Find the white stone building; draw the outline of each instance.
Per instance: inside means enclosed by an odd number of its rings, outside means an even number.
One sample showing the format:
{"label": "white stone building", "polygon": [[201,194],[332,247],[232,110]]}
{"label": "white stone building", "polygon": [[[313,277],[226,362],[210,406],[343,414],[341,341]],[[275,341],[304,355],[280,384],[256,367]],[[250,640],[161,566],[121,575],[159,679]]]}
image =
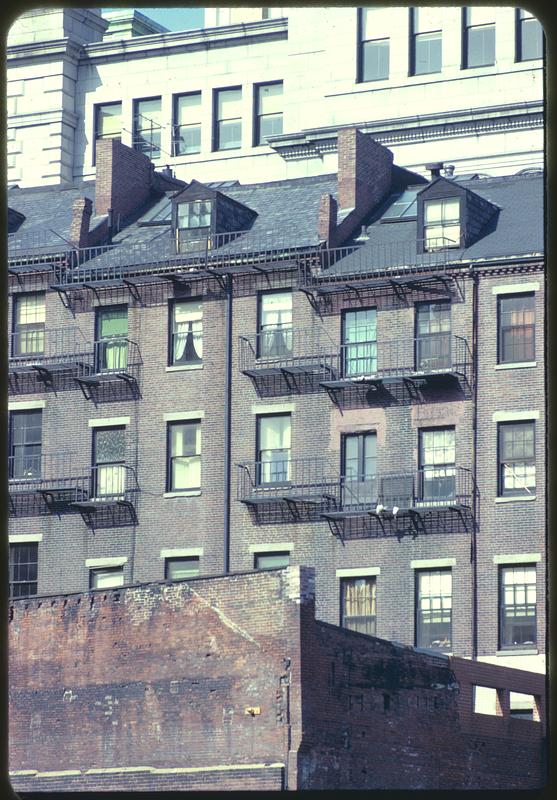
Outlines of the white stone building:
{"label": "white stone building", "polygon": [[344,7],[237,8],[205,9],[205,28],[171,33],[138,12],[113,12],[105,18],[94,8],[44,8],[22,14],[11,27],[7,46],[8,144],[8,183],[28,186],[78,182],[95,178],[95,139],[112,135],[150,155],[157,169],[167,165],[183,180],[256,182],[335,172],[337,129],[353,124],[393,150],[396,163],[422,173],[427,162],[453,164],[457,173],[482,172],[499,175],[543,167],[543,110],[544,80],[541,26],[528,12],[511,7],[396,7],[363,9]]}

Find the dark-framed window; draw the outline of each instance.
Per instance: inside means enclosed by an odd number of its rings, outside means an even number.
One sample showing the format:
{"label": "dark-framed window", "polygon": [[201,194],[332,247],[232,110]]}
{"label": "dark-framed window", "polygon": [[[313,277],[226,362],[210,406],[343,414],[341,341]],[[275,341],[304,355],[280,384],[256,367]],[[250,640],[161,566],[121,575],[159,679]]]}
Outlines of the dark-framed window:
{"label": "dark-framed window", "polygon": [[259,84],[254,85],[254,104],[255,108],[254,123],[254,146],[265,144],[268,136],[276,135],[283,133],[283,81],[271,82],[273,83]]}
{"label": "dark-framed window", "polygon": [[116,139],[121,142],[122,124],[122,103],[119,101],[94,105],[94,137],[93,160],[93,166],[96,162],[96,141],[103,139]]}
{"label": "dark-framed window", "polygon": [[536,634],[537,623],[536,606],[536,565],[528,564],[523,565],[501,566],[499,572],[499,645],[500,649],[535,647],[537,639]]}
{"label": "dark-framed window", "polygon": [[539,59],[543,58],[543,29],[540,22],[530,11],[516,8],[516,62]]}
{"label": "dark-framed window", "polygon": [[125,426],[93,427],[93,492],[95,497],[116,500],[122,498],[125,492],[126,432]]}
{"label": "dark-framed window", "polygon": [[358,82],[385,80],[389,78],[389,62],[390,46],[389,29],[384,13],[385,9],[358,8],[358,71],[357,78]]}
{"label": "dark-framed window", "polygon": [[210,228],[213,208],[213,203],[211,199],[199,199],[191,201],[177,203],[177,226],[179,230],[188,230],[204,228]]}
{"label": "dark-framed window", "polygon": [[165,579],[175,581],[182,580],[198,576],[200,571],[200,560],[198,556],[165,557]]}
{"label": "dark-framed window", "polygon": [[277,568],[283,568],[289,566],[290,562],[290,551],[276,551],[274,552],[268,552],[254,553],[254,568],[261,570]]}
{"label": "dark-framed window", "polygon": [[114,588],[124,585],[124,570],[123,566],[117,566],[115,567],[101,567],[89,569],[89,585],[90,589]]}
{"label": "dark-framed window", "polygon": [[419,496],[421,501],[433,503],[453,500],[455,496],[455,427],[441,427],[439,428],[425,428],[419,430]]}
{"label": "dark-framed window", "polygon": [[441,15],[436,7],[429,8],[410,8],[410,75],[428,74],[440,72],[442,68],[442,32],[440,27]]}
{"label": "dark-framed window", "polygon": [[341,451],[342,461],[341,465],[343,494],[343,506],[372,506],[377,500],[377,437],[376,432],[370,432],[343,434],[341,441]]}
{"label": "dark-framed window", "polygon": [[8,475],[11,480],[24,480],[40,478],[41,474],[42,428],[42,410],[33,409],[31,410],[9,411],[9,464]]}
{"label": "dark-framed window", "polygon": [[161,154],[161,133],[162,129],[161,120],[161,97],[151,97],[142,99],[134,100],[133,105],[133,148],[147,155],[150,159],[159,158]]}
{"label": "dark-framed window", "polygon": [[242,87],[231,87],[223,89],[214,90],[213,105],[214,122],[213,127],[213,151],[236,149],[241,148],[242,128]]}
{"label": "dark-framed window", "polygon": [[460,246],[461,236],[461,219],[460,198],[448,198],[424,201],[424,250],[429,251]]}
{"label": "dark-framed window", "polygon": [[377,370],[377,313],[375,308],[368,308],[355,311],[344,311],[342,315],[342,341],[341,345],[343,373],[347,377],[375,374]]}
{"label": "dark-framed window", "polygon": [[177,95],[173,96],[173,155],[198,154],[201,150],[201,91]]}
{"label": "dark-framed window", "polygon": [[170,305],[169,365],[192,365],[201,364],[203,359],[203,305],[201,300],[172,300]]}
{"label": "dark-framed window", "polygon": [[451,361],[451,302],[425,302],[416,304],[415,327],[415,371],[425,371],[449,368]]}
{"label": "dark-framed window", "polygon": [[38,543],[11,543],[9,546],[9,567],[10,571],[9,586],[10,597],[14,598],[28,597],[37,595],[38,568]]}
{"label": "dark-framed window", "polygon": [[535,293],[530,293],[511,295],[499,295],[498,300],[498,364],[535,361]]}
{"label": "dark-framed window", "polygon": [[188,420],[186,421],[176,421],[167,423],[167,491],[171,492],[178,491],[201,490],[201,422],[197,420]]}
{"label": "dark-framed window", "polygon": [[32,355],[42,355],[44,351],[45,319],[45,292],[34,292],[32,293],[23,293],[14,295],[13,312],[13,332],[11,353],[12,357],[24,357]]}
{"label": "dark-framed window", "polygon": [[429,649],[448,651],[452,650],[452,569],[434,569],[432,570],[416,570],[416,646]]}
{"label": "dark-framed window", "polygon": [[341,618],[340,623],[342,627],[369,635],[375,635],[376,631],[376,577],[360,577],[344,578],[340,580],[341,596]]}
{"label": "dark-framed window", "polygon": [[495,20],[493,7],[474,6],[462,8],[463,28],[463,68],[471,68],[483,66],[490,66],[495,64]]}
{"label": "dark-framed window", "polygon": [[257,415],[256,453],[258,485],[268,484],[287,483],[290,479],[291,433],[291,414],[279,414],[275,415]]}
{"label": "dark-framed window", "polygon": [[95,317],[95,362],[97,373],[126,370],[128,362],[128,308],[125,304],[112,306],[97,307]]}
{"label": "dark-framed window", "polygon": [[291,355],[292,349],[292,290],[284,291],[268,291],[260,292],[258,296],[258,344],[257,351],[258,357],[274,357]]}
{"label": "dark-framed window", "polygon": [[535,441],[535,421],[523,421],[521,422],[498,422],[498,451],[499,469],[498,488],[499,496],[526,496],[535,494],[536,484]]}

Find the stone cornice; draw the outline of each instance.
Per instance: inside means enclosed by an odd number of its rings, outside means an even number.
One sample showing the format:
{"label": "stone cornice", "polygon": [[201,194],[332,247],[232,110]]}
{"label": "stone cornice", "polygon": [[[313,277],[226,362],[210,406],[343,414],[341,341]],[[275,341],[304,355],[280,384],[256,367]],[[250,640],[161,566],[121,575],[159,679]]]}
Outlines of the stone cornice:
{"label": "stone cornice", "polygon": [[51,41],[14,45],[6,47],[6,57],[8,66],[21,66],[26,63],[34,61],[64,59],[77,65],[82,52],[82,45],[70,37]]}
{"label": "stone cornice", "polygon": [[10,115],[8,123],[8,129],[38,125],[44,125],[54,123],[64,123],[76,129],[78,121],[78,115],[66,109],[58,108],[50,111],[35,112]]}
{"label": "stone cornice", "polygon": [[173,50],[178,51],[196,50],[230,46],[248,43],[258,40],[269,40],[286,38],[288,29],[288,20],[284,18],[229,25],[211,28],[146,35],[123,40],[92,43],[84,46],[82,56],[89,62],[115,60],[128,60],[134,58],[144,58],[162,53],[168,56]]}
{"label": "stone cornice", "polygon": [[283,134],[268,138],[268,144],[286,160],[291,160],[316,156],[329,152],[336,152],[338,130],[345,127],[355,127],[387,146],[409,142],[420,142],[439,137],[445,138],[501,131],[508,131],[524,128],[543,128],[544,116],[542,101],[478,109],[470,109],[410,117],[402,117],[370,122],[364,121],[343,125],[304,130],[293,134]]}

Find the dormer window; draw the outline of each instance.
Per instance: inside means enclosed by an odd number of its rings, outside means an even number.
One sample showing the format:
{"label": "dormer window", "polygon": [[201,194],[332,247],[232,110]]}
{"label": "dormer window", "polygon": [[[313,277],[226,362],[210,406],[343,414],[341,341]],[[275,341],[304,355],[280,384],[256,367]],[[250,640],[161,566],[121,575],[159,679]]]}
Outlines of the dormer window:
{"label": "dormer window", "polygon": [[195,201],[179,203],[177,208],[178,214],[178,229],[188,229],[209,228],[211,224],[212,200],[195,200]]}
{"label": "dormer window", "polygon": [[450,198],[424,201],[424,249],[428,251],[450,247],[459,247],[461,235],[460,210],[460,198]]}

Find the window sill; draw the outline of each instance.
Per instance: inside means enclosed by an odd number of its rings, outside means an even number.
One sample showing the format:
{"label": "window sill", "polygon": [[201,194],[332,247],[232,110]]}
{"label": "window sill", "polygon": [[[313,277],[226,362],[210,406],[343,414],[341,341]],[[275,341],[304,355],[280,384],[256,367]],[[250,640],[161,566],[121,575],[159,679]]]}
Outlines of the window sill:
{"label": "window sill", "polygon": [[497,656],[526,656],[537,655],[539,654],[539,650],[535,648],[527,649],[513,649],[509,648],[511,649],[497,650],[495,654]]}
{"label": "window sill", "polygon": [[495,365],[495,370],[513,369],[530,368],[538,366],[536,361],[529,361],[527,362],[515,362],[503,363]]}
{"label": "window sill", "polygon": [[500,497],[496,497],[493,501],[497,504],[507,503],[514,502],[528,502],[536,500],[536,495],[529,495],[527,496],[518,496]]}
{"label": "window sill", "polygon": [[200,490],[186,490],[171,492],[166,492],[163,494],[163,498],[188,497],[193,497],[200,496],[203,492],[199,489]]}
{"label": "window sill", "polygon": [[174,372],[185,371],[198,370],[203,369],[204,364],[200,364],[182,365],[177,365],[167,366],[166,369],[167,372]]}

